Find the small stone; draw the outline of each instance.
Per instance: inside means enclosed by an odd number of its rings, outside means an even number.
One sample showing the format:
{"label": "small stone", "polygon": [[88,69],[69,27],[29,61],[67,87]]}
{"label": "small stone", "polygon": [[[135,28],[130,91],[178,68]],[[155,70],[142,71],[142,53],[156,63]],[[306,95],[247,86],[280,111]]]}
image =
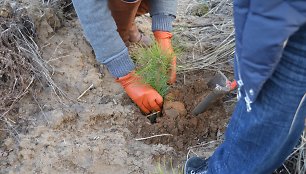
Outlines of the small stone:
{"label": "small stone", "polygon": [[112,101],[112,98],[108,95],[103,95],[100,100],[99,103],[100,104],[106,104]]}
{"label": "small stone", "polygon": [[191,15],[198,16],[200,17],[206,14],[207,14],[208,10],[209,12],[209,7],[207,3],[201,3],[195,6],[191,9]]}
{"label": "small stone", "polygon": [[179,149],[183,149],[184,148],[184,144],[182,140],[181,140],[176,143],[176,144],[178,148]]}
{"label": "small stone", "polygon": [[195,127],[197,127],[198,123],[198,119],[194,117],[190,119],[190,123]]}
{"label": "small stone", "polygon": [[183,132],[185,128],[185,123],[183,123],[187,120],[182,120],[181,122],[179,119],[178,125],[177,123],[178,129],[180,132]]}
{"label": "small stone", "polygon": [[0,17],[4,17],[5,18],[9,17],[9,12],[5,9],[0,9]]}
{"label": "small stone", "polygon": [[179,135],[179,131],[178,128],[175,128],[172,133],[174,136],[178,136]]}
{"label": "small stone", "polygon": [[14,146],[14,140],[11,138],[7,138],[4,143],[5,146],[7,146],[5,147],[9,149],[12,148],[13,144]]}
{"label": "small stone", "polygon": [[5,18],[11,17],[13,14],[13,10],[9,3],[8,3],[6,4],[5,4],[3,8],[0,9],[0,17],[4,17]]}

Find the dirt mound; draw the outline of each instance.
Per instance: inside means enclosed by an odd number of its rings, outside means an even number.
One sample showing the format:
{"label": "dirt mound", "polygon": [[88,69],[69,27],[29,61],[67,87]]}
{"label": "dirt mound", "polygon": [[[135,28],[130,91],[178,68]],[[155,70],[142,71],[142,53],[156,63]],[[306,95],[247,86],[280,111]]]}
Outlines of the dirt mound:
{"label": "dirt mound", "polygon": [[167,144],[179,151],[186,152],[187,148],[207,141],[216,140],[224,131],[229,117],[221,101],[215,104],[205,112],[195,117],[191,115],[191,112],[194,108],[201,100],[205,96],[210,92],[206,84],[207,80],[203,78],[203,74],[190,75],[190,80],[185,80],[185,84],[183,83],[183,79],[179,80],[177,84],[172,88],[167,96],[166,95],[162,115],[164,116],[157,118],[157,124],[150,124],[150,122],[145,116],[139,116],[135,118],[134,123],[129,125],[130,131],[137,137],[146,137],[163,134],[171,134],[168,136],[155,137],[143,141],[146,143],[151,144]]}

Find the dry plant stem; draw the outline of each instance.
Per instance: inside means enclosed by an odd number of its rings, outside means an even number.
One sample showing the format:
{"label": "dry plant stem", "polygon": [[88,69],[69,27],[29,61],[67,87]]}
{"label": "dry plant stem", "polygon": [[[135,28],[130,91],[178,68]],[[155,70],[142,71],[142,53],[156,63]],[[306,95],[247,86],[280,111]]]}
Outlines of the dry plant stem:
{"label": "dry plant stem", "polygon": [[211,27],[215,25],[221,25],[225,23],[207,23],[209,24],[205,24],[191,25],[185,25],[175,24],[172,26],[176,27],[180,27],[195,28],[200,28]]}
{"label": "dry plant stem", "polygon": [[[302,174],[306,173],[306,165],[305,161],[306,157],[306,132],[305,129],[301,137],[301,141],[298,147],[296,147],[294,151],[289,155],[286,161],[288,163],[289,163],[294,166],[294,174]],[[287,171],[289,171],[288,170],[285,162],[284,167]],[[289,174],[290,172],[290,171],[288,172]]]}
{"label": "dry plant stem", "polygon": [[62,98],[68,98],[65,92],[62,91],[53,80],[49,74],[49,70],[47,68],[47,64],[40,55],[38,48],[38,47],[34,41],[30,42],[28,41],[19,29],[18,29],[29,49],[26,49],[20,46],[19,48],[33,55],[33,59],[40,67],[38,68],[41,68],[41,73],[51,86],[54,92],[58,98],[61,102],[62,104]]}
{"label": "dry plant stem", "polygon": [[149,139],[158,137],[167,136],[174,136],[171,134],[158,134],[160,135],[155,135],[147,137],[134,139],[137,141],[140,141]]}
{"label": "dry plant stem", "polygon": [[89,90],[93,88],[94,85],[92,83],[77,99],[78,100],[80,100]]}
{"label": "dry plant stem", "polygon": [[15,122],[10,119],[5,117],[13,107],[15,103],[17,103],[24,95],[28,93],[28,90],[32,84],[34,80],[34,78],[33,76],[30,82],[26,88],[23,92],[23,93],[16,97],[12,104],[10,106],[8,110],[3,113],[0,117],[0,119],[4,118],[5,120],[7,119],[14,123],[15,125]]}
{"label": "dry plant stem", "polygon": [[193,149],[189,149],[186,156],[186,160],[188,160],[190,156],[191,153],[196,154],[194,155],[199,156],[195,151],[194,153]]}
{"label": "dry plant stem", "polygon": [[47,63],[61,59],[66,58],[68,57],[68,59],[70,55],[63,55],[65,56],[60,56],[56,58],[51,59],[46,62]]}
{"label": "dry plant stem", "polygon": [[151,114],[145,116],[148,117],[149,117],[156,114],[160,113],[160,111],[158,111]]}
{"label": "dry plant stem", "polygon": [[193,149],[201,148],[202,151],[206,151],[207,147],[206,146],[214,144],[218,145],[222,142],[220,140],[217,140],[213,141],[209,141],[209,142],[193,146],[187,148],[188,150],[188,152],[186,156],[188,160],[189,158],[190,153],[193,153],[197,155],[195,156],[200,156],[192,150],[195,150]]}
{"label": "dry plant stem", "polygon": [[35,94],[33,94],[33,98],[36,103],[38,106],[43,115],[44,118],[48,126],[49,124],[49,122],[45,113],[43,110],[43,109],[40,104],[37,100],[37,97],[36,99]]}
{"label": "dry plant stem", "polygon": [[221,142],[217,140],[213,141],[212,141],[202,144],[202,143],[198,145],[192,146],[187,148],[188,150],[191,149],[195,148],[202,147],[212,144],[220,144]]}

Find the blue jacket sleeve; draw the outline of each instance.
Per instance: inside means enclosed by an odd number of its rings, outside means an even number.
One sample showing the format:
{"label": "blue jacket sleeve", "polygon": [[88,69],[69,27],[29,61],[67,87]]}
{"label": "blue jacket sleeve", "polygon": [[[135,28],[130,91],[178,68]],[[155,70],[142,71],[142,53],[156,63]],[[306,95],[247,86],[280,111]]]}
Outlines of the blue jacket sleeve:
{"label": "blue jacket sleeve", "polygon": [[255,100],[263,85],[272,74],[275,68],[279,62],[283,52],[283,50],[289,37],[295,33],[302,25],[306,23],[306,0],[255,0],[250,2],[249,7],[249,11],[247,15],[241,35],[241,46],[239,51],[240,53],[238,59],[238,69],[239,79],[242,83],[246,101],[251,103]]}
{"label": "blue jacket sleeve", "polygon": [[102,63],[108,58],[113,56],[125,49],[125,45],[120,37],[118,32],[116,31],[117,29],[115,22],[111,15],[111,13],[108,7],[108,0],[72,0],[79,19],[84,30],[86,37],[89,41],[92,46],[93,47],[97,57]]}
{"label": "blue jacket sleeve", "polygon": [[121,77],[127,74],[134,69],[134,64],[128,55],[128,51],[126,47],[117,30],[116,24],[114,20],[108,7],[108,0],[73,0],[73,4],[84,31],[87,38],[94,50],[98,61],[106,65],[109,71],[113,76],[117,77]]}

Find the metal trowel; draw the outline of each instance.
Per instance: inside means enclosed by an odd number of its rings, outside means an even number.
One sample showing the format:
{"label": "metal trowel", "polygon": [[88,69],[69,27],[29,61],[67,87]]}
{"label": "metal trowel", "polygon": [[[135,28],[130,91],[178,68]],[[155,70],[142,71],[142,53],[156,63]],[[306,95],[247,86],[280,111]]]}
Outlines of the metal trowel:
{"label": "metal trowel", "polygon": [[213,89],[195,108],[192,112],[193,115],[196,116],[201,113],[202,113],[212,104],[222,97],[227,94],[231,91],[237,88],[237,82],[235,81],[232,82],[228,80],[226,76],[220,71],[218,71],[218,72],[207,84],[209,88]]}

